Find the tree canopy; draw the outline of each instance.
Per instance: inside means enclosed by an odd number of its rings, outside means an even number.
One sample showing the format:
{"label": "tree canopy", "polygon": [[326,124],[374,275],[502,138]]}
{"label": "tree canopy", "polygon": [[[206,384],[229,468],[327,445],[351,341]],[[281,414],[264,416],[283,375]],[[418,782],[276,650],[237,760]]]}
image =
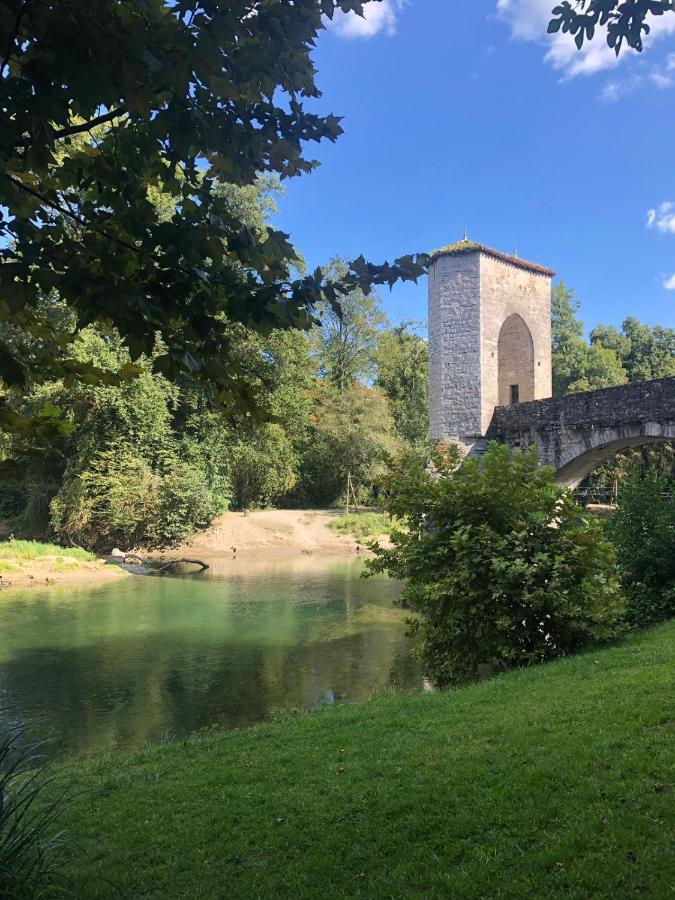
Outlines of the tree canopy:
{"label": "tree canopy", "polygon": [[[307,111],[306,102],[320,97],[311,55],[318,34],[337,9],[363,13],[362,0],[188,0],[69,0],[65,3],[6,0],[0,9],[0,326],[0,379],[13,390],[51,378],[112,380],[137,376],[140,356],[152,357],[154,370],[173,380],[188,372],[209,381],[221,406],[246,410],[255,406],[233,351],[232,322],[266,334],[274,328],[311,328],[319,302],[338,308],[340,297],[357,288],[368,294],[372,285],[416,278],[425,271],[426,256],[409,256],[377,267],[360,257],[335,281],[320,269],[300,276],[294,268],[300,257],[284,232],[248,224],[224,184],[253,185],[260,173],[277,173],[282,179],[310,173],[317,163],[304,154],[307,143],[338,139],[342,131],[338,116]],[[75,335],[92,321],[117,329],[132,358],[118,373],[103,373],[71,352]],[[16,431],[41,426],[49,434],[49,411],[25,421],[1,398],[0,425]],[[13,327],[32,337],[28,347],[10,340]],[[71,317],[53,316],[53,304],[66,305]],[[154,353],[159,337],[164,352]]]}
{"label": "tree canopy", "polygon": [[573,291],[561,282],[553,287],[552,303],[553,395],[557,395],[618,385],[628,382],[627,373],[614,346],[606,344],[601,338],[589,345],[583,337],[583,323],[576,316],[580,305]]}
{"label": "tree canopy", "polygon": [[649,16],[661,16],[669,12],[675,12],[675,0],[576,0],[572,2],[565,0],[552,10],[552,17],[548,27],[548,33],[556,33],[560,31],[573,35],[579,50],[586,42],[594,39],[598,26],[605,27],[607,44],[619,54],[624,44],[637,51],[643,51],[643,37],[649,34],[651,29],[648,20]]}

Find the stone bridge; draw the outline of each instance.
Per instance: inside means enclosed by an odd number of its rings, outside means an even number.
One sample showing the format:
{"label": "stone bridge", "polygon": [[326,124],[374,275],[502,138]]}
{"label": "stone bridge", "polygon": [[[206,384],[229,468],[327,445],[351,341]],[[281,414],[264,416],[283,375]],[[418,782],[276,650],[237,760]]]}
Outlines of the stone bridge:
{"label": "stone bridge", "polygon": [[556,480],[561,484],[574,488],[600,463],[622,450],[660,440],[675,439],[675,376],[642,383],[603,389],[497,407],[485,438],[523,448],[535,445],[538,449],[540,462],[554,467],[557,471]]}
{"label": "stone bridge", "polygon": [[551,280],[555,273],[550,269],[469,240],[465,238],[432,254],[429,272],[429,349],[430,431],[431,439],[455,443],[466,453],[481,453],[490,438],[517,447],[537,446],[540,462],[555,467],[559,483],[575,488],[595,466],[621,450],[659,440],[675,439],[675,377],[552,398]]}

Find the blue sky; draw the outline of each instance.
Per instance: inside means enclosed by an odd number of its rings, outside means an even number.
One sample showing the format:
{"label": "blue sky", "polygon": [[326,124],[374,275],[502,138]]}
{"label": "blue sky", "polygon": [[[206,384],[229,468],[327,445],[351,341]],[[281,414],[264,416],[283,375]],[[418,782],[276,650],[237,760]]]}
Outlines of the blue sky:
{"label": "blue sky", "polygon": [[[364,255],[376,263],[412,251],[427,251],[461,238],[465,224],[472,239],[551,267],[576,291],[587,328],[599,322],[618,323],[629,314],[649,323],[675,326],[675,15],[662,16],[643,55],[628,54],[618,62],[601,40],[580,54],[566,36],[546,37],[545,29],[552,0],[385,0],[371,4],[367,21],[343,17],[322,35],[315,56],[323,97],[317,108],[344,116],[345,135],[336,144],[310,148],[323,165],[313,175],[289,181],[276,224],[288,231],[313,267],[335,254]],[[383,297],[392,319],[426,319],[426,282],[415,286],[399,286]]]}

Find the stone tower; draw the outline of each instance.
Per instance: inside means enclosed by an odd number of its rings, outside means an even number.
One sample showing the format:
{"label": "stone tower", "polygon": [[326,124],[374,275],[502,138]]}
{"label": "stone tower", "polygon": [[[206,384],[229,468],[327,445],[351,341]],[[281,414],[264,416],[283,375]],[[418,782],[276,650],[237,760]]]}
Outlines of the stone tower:
{"label": "stone tower", "polygon": [[466,239],[432,254],[429,275],[430,434],[432,438],[456,441],[468,452],[484,437],[497,406],[551,397],[552,390],[551,347],[551,280],[555,273],[549,269],[499,252]]}

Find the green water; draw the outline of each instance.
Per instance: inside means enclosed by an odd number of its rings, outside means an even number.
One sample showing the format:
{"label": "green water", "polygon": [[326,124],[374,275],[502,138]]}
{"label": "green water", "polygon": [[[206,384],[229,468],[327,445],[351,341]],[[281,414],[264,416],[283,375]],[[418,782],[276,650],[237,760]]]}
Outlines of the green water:
{"label": "green water", "polygon": [[25,723],[32,738],[49,739],[48,753],[55,756],[86,753],[119,746],[136,747],[166,739],[179,738],[206,726],[239,727],[291,710],[373,695],[393,684],[403,687],[421,686],[421,672],[410,656],[401,613],[391,605],[400,588],[385,578],[362,580],[359,561],[338,562],[313,558],[265,564],[220,559],[205,576],[169,578],[131,577],[96,587],[34,589],[0,594],[0,723]]}

